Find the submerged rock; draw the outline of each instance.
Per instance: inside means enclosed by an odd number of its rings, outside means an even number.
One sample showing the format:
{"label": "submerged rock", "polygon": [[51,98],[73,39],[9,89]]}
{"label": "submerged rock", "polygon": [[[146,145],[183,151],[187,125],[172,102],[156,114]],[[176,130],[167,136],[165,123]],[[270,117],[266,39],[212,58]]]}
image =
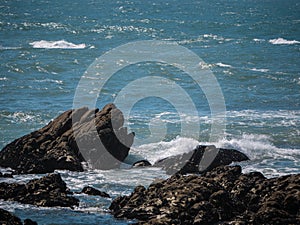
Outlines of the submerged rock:
{"label": "submerged rock", "polygon": [[200,175],[191,175],[185,176],[178,174],[173,175],[169,179],[155,182],[147,188],[138,185],[130,196],[121,196],[114,199],[110,207],[112,214],[117,218],[122,218],[135,219],[139,220],[138,224],[217,224],[300,224],[300,174],[268,179],[258,172],[254,172],[242,175],[240,166],[222,166],[213,169]]}
{"label": "submerged rock", "polygon": [[124,119],[121,111],[116,108],[114,104],[108,104],[101,110],[98,109],[90,110],[86,107],[74,110],[69,110],[63,113],[52,121],[47,126],[15,140],[3,148],[0,152],[0,166],[13,168],[18,174],[27,173],[50,173],[57,169],[76,171],[84,171],[81,162],[88,161],[94,168],[101,169],[109,169],[118,167],[126,157],[133,142],[134,134],[127,134],[127,129],[122,127]]}
{"label": "submerged rock", "polygon": [[11,213],[5,210],[0,208],[0,224],[3,225],[22,225],[21,219],[15,216]]}
{"label": "submerged rock", "polygon": [[[11,213],[10,212],[0,208],[0,224],[3,225],[23,225],[23,222],[22,224],[21,219],[15,216]],[[36,222],[29,219],[25,219],[24,221],[24,225],[37,225],[37,223]]]}
{"label": "submerged rock", "polygon": [[106,198],[110,198],[110,195],[105,192],[103,192],[99,190],[89,186],[85,186],[87,187],[84,187],[80,193],[83,193],[89,195],[100,196]]}
{"label": "submerged rock", "polygon": [[21,203],[47,207],[59,206],[64,207],[71,207],[79,205],[79,200],[72,196],[69,196],[70,193],[67,188],[65,182],[61,178],[60,174],[50,174],[39,179],[35,179],[30,181],[26,184],[16,183],[6,183],[4,182],[0,183],[0,199],[11,201],[16,201]]}
{"label": "submerged rock", "polygon": [[157,167],[162,167],[166,172],[168,174],[181,173],[179,174],[196,173],[202,173],[210,170],[216,167],[223,165],[228,165],[234,162],[241,162],[250,159],[243,153],[233,149],[219,149],[214,146],[209,146],[199,145],[193,150],[187,153],[179,155],[169,157],[158,161],[153,164]]}

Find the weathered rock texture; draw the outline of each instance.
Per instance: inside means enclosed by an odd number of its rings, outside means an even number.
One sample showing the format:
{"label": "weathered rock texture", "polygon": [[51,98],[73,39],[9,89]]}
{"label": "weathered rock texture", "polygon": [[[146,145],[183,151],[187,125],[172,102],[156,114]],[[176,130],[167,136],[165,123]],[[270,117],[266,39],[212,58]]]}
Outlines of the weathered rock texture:
{"label": "weathered rock texture", "polygon": [[158,167],[162,167],[166,172],[168,174],[181,173],[179,174],[196,173],[202,173],[210,170],[216,167],[223,165],[228,165],[234,162],[241,162],[250,159],[243,153],[233,149],[219,149],[214,146],[209,146],[199,145],[193,150],[187,153],[179,155],[169,157],[155,162],[154,166]]}
{"label": "weathered rock texture", "polygon": [[[134,134],[127,134],[127,129],[123,127],[124,118],[121,111],[116,108],[114,104],[107,104],[100,112],[99,109],[91,110],[87,108],[82,108],[74,110],[69,110],[63,113],[44,127],[27,135],[17,139],[3,148],[0,152],[0,166],[13,168],[18,173],[50,173],[57,169],[76,171],[83,171],[81,161],[88,161],[94,167],[98,169],[105,169],[116,168],[126,157],[133,142]],[[112,114],[113,120],[114,128],[112,125]]]}
{"label": "weathered rock texture", "polygon": [[185,176],[177,174],[166,180],[153,183],[147,189],[142,186],[137,186],[131,195],[118,197],[111,204],[110,209],[114,216],[118,218],[139,219],[138,224],[153,224],[157,225],[161,224],[165,225],[170,224],[249,224],[300,224],[300,174],[267,179],[260,172],[254,172],[247,174],[241,174],[241,166],[227,166],[216,168],[209,172],[206,172],[202,175],[193,175]]}
{"label": "weathered rock texture", "polygon": [[14,183],[6,183],[4,182],[0,183],[0,199],[11,201],[15,201],[26,204],[30,204],[40,206],[50,207],[54,206],[71,207],[79,205],[79,200],[72,196],[69,196],[70,193],[67,188],[65,182],[61,178],[60,174],[50,174],[40,179],[35,179],[30,181],[26,184]]}
{"label": "weathered rock texture", "polygon": [[25,219],[23,224],[21,221],[21,219],[15,216],[11,213],[3,209],[0,209],[0,224],[3,225],[24,225],[37,225],[37,223],[29,219]]}

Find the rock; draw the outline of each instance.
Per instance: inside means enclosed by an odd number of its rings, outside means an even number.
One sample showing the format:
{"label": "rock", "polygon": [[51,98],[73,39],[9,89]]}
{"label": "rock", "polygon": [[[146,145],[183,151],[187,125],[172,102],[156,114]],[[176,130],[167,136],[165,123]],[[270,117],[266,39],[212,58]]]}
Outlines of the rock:
{"label": "rock", "polygon": [[133,142],[134,134],[127,134],[127,130],[123,126],[124,119],[121,111],[116,108],[114,104],[108,104],[101,110],[98,109],[90,110],[86,107],[74,110],[69,110],[63,113],[52,121],[47,126],[15,140],[11,143],[5,146],[0,153],[0,166],[5,167],[9,167],[15,170],[17,174],[32,173],[50,173],[58,169],[76,171],[84,171],[81,162],[86,161],[95,168],[100,169],[106,169],[117,168],[126,157]]}
{"label": "rock", "polygon": [[4,173],[4,175],[1,171],[0,173],[0,178],[13,178],[13,177],[12,173]]}
{"label": "rock", "polygon": [[[0,208],[0,224],[3,225],[23,225],[23,222],[22,224],[21,219],[15,216],[11,213],[5,210]],[[37,225],[37,223],[36,222],[29,219],[25,219],[24,221],[24,225]]]}
{"label": "rock", "polygon": [[166,172],[168,174],[181,173],[179,174],[196,173],[202,173],[206,171],[209,171],[214,168],[223,165],[228,165],[234,162],[241,162],[250,159],[243,153],[233,149],[221,149],[223,148],[218,149],[214,146],[208,146],[200,145],[190,152],[179,155],[169,157],[158,161],[153,164],[157,167],[162,167]]}
{"label": "rock", "polygon": [[50,174],[39,179],[35,179],[30,181],[26,184],[14,183],[0,183],[0,198],[4,200],[12,201],[16,201],[25,204],[30,204],[39,206],[50,207],[58,206],[65,207],[71,207],[79,205],[79,200],[74,197],[67,195],[70,193],[67,188],[65,182],[61,178],[60,174]]}
{"label": "rock", "polygon": [[33,221],[30,219],[25,219],[24,221],[24,225],[38,225],[37,222]]}
{"label": "rock", "polygon": [[5,210],[1,209],[0,210],[0,224],[3,225],[22,225],[21,219],[15,216],[11,213]]}
{"label": "rock", "polygon": [[87,186],[85,187],[84,187],[80,193],[83,193],[89,195],[100,196],[106,198],[110,198],[110,195],[105,192],[103,192],[92,187],[88,186]]}
{"label": "rock", "polygon": [[268,179],[258,172],[243,174],[240,166],[221,166],[198,175],[194,174],[190,175],[182,175],[178,173],[165,180],[158,180],[154,182],[147,188],[141,186],[137,186],[130,196],[120,196],[113,200],[110,207],[111,213],[117,218],[137,219],[139,224],[218,224],[300,224],[300,174]]}
{"label": "rock", "polygon": [[136,162],[131,166],[135,168],[138,167],[144,167],[151,166],[151,163],[149,161],[145,160],[141,160]]}

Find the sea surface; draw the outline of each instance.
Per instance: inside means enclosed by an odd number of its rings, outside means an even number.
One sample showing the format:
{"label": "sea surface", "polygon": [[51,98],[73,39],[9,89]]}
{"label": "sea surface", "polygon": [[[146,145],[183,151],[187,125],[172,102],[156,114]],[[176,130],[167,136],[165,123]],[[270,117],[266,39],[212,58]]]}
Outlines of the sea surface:
{"label": "sea surface", "polygon": [[[179,107],[184,107],[185,100],[179,93],[176,101],[183,103],[176,107],[167,101],[169,95],[176,98],[176,93],[167,91],[160,93],[161,97],[149,96],[140,99],[133,106],[126,123],[129,129],[136,133],[135,142],[132,148],[128,161],[138,157],[147,159],[152,163],[159,159],[191,150],[200,143],[214,144],[218,147],[235,148],[247,154],[252,161],[241,163],[244,172],[261,171],[266,177],[271,177],[300,172],[300,2],[296,0],[227,1],[223,0],[183,1],[173,0],[140,1],[126,0],[61,0],[45,1],[1,0],[0,8],[0,149],[15,139],[44,126],[61,113],[73,107],[74,95],[81,78],[96,58],[113,49],[128,43],[151,40],[173,42],[197,54],[203,61],[202,66],[211,71],[222,91],[226,108],[226,128],[223,136],[211,143],[209,138],[213,121],[210,109],[210,104],[201,88],[183,71],[171,65],[153,62],[146,62],[128,66],[111,76],[99,93],[95,106],[101,108],[107,103],[115,101],[122,89],[140,78],[155,76],[161,77],[173,84],[179,85],[195,104],[197,114],[190,114],[188,109],[181,113]],[[23,219],[30,218],[41,224],[53,225],[66,224],[128,224],[133,221],[113,219],[108,210],[111,200],[76,193],[81,202],[75,209],[63,208],[42,208],[10,202],[0,201],[0,207],[15,213]],[[129,169],[125,166],[121,169],[106,171],[88,169],[83,173],[59,171],[72,191],[80,191],[85,185],[91,185],[109,193],[114,198],[120,195],[129,194],[137,184],[148,186],[155,178],[167,178],[163,171],[153,168]],[[186,136],[181,133],[182,122],[189,124],[200,123],[198,136]],[[10,179],[2,179],[7,182],[24,182],[43,175],[23,175]],[[128,94],[122,101],[131,102],[136,96]],[[156,132],[160,132],[163,128],[166,134],[157,138]],[[165,87],[162,82],[155,85]],[[95,77],[90,77],[92,83]]]}

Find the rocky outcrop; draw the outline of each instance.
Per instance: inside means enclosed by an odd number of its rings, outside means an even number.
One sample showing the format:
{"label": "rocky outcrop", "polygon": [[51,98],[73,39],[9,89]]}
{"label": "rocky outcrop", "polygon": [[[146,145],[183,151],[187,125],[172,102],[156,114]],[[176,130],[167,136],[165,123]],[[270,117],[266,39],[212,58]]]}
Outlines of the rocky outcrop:
{"label": "rocky outcrop", "polygon": [[103,192],[90,186],[85,186],[87,187],[84,187],[80,193],[83,193],[89,195],[100,196],[106,198],[110,198],[110,195],[105,192]]}
{"label": "rocky outcrop", "polygon": [[65,183],[59,174],[50,174],[39,179],[35,179],[30,181],[26,184],[16,183],[6,183],[4,182],[0,183],[0,199],[11,201],[15,201],[26,204],[30,204],[38,206],[52,207],[55,206],[68,207],[79,206],[79,200],[72,196],[69,196],[70,193],[67,188]]}
{"label": "rocky outcrop", "polygon": [[36,222],[29,219],[25,219],[23,224],[21,221],[21,219],[15,216],[11,213],[10,212],[3,209],[0,209],[0,224],[3,225],[33,225],[37,225],[37,223]]}
{"label": "rocky outcrop", "polygon": [[128,154],[129,149],[133,142],[134,134],[127,134],[127,129],[123,127],[124,118],[121,111],[116,108],[114,104],[108,104],[101,110],[97,109],[93,110],[86,108],[82,108],[74,110],[69,110],[63,113],[44,127],[27,135],[17,139],[3,148],[0,152],[0,166],[13,168],[18,174],[27,173],[50,173],[57,169],[76,171],[84,171],[81,162],[88,161],[91,166],[98,169],[109,169],[118,167]]}
{"label": "rocky outcrop", "polygon": [[190,152],[179,155],[169,157],[158,161],[153,164],[157,167],[162,167],[166,172],[166,173],[170,175],[176,173],[184,174],[191,173],[202,173],[210,170],[216,167],[223,165],[228,165],[234,162],[241,162],[250,159],[243,153],[233,149],[219,149],[214,146],[208,146],[200,145]]}
{"label": "rocky outcrop", "polygon": [[254,172],[242,175],[240,166],[222,166],[214,169],[201,175],[191,175],[185,176],[178,174],[173,175],[169,179],[155,182],[147,188],[138,185],[130,196],[123,196],[115,198],[110,207],[112,214],[117,218],[139,219],[138,224],[153,224],[157,225],[178,224],[273,224],[300,224],[300,174],[267,179],[260,172]]}

